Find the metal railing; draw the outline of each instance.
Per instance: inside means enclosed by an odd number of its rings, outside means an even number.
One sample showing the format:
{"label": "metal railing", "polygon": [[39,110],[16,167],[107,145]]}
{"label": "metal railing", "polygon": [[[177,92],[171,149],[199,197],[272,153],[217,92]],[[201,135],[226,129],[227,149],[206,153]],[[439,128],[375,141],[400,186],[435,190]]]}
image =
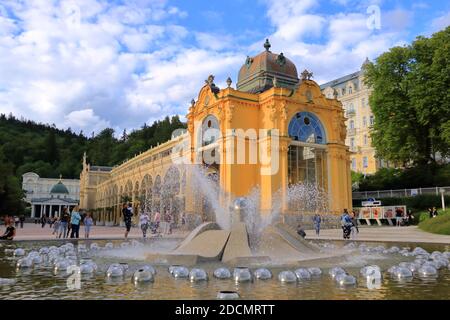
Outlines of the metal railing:
{"label": "metal railing", "polygon": [[373,198],[377,199],[381,198],[398,197],[409,197],[419,195],[441,195],[440,190],[443,189],[445,190],[444,195],[450,195],[450,186],[445,187],[436,187],[422,188],[402,189],[388,190],[366,191],[362,191],[356,192],[355,190],[352,194],[353,199],[364,199]]}

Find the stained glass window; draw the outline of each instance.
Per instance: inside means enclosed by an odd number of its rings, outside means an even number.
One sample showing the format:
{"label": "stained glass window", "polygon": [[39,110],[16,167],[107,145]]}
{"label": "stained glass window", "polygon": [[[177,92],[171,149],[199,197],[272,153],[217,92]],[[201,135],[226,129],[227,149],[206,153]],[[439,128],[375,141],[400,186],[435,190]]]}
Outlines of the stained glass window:
{"label": "stained glass window", "polygon": [[313,114],[309,112],[297,112],[292,119],[289,124],[288,131],[290,137],[297,141],[320,144],[325,144],[326,142],[325,132],[323,127],[319,119]]}

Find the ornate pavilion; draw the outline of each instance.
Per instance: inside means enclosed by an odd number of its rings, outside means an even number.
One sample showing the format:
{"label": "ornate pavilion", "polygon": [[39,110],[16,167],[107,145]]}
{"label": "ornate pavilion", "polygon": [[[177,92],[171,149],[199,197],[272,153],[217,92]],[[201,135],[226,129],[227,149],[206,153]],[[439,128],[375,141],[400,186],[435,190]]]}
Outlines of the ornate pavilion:
{"label": "ornate pavilion", "polygon": [[[177,165],[181,159],[207,167],[208,174],[214,175],[222,190],[220,202],[222,206],[230,205],[236,198],[246,196],[256,185],[260,190],[260,206],[262,214],[270,211],[276,194],[286,197],[288,185],[305,182],[315,184],[327,193],[329,213],[340,213],[345,208],[352,208],[349,148],[345,145],[346,131],[344,112],[341,103],[335,98],[327,98],[307,70],[298,75],[296,65],[281,53],[272,53],[270,43],[266,40],[263,53],[247,58],[239,71],[236,88],[232,87],[231,79],[227,78],[227,87],[221,89],[215,85],[213,76],[208,77],[196,100],[192,100],[187,116],[187,131],[113,168],[92,166],[83,158],[83,169],[80,175],[80,208],[93,211],[98,220],[107,224],[117,224],[121,222],[120,211],[122,202],[129,199],[136,208],[145,202],[148,210],[164,212],[169,210],[177,215],[184,214],[188,217],[203,216],[204,220],[213,219],[206,211],[211,210],[204,202],[196,200],[196,190],[191,187],[189,170],[185,170],[186,166]],[[207,164],[203,157],[206,153],[219,161]],[[283,214],[290,214],[288,206],[282,205]],[[251,154],[253,149],[257,151],[256,162]],[[239,155],[239,145],[245,152],[243,156]],[[188,148],[178,147],[187,144]]]}

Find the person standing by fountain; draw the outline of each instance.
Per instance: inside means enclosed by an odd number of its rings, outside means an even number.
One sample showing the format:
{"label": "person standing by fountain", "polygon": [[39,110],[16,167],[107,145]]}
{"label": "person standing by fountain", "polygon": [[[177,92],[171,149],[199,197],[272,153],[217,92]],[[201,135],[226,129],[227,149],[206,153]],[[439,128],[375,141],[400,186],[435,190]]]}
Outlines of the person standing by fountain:
{"label": "person standing by fountain", "polygon": [[153,222],[154,224],[154,228],[152,232],[155,233],[157,233],[160,225],[160,214],[158,210],[155,213]]}
{"label": "person standing by fountain", "polygon": [[398,208],[395,210],[396,214],[396,226],[399,227],[401,226],[402,217],[403,213],[401,209],[399,208]]}
{"label": "person standing by fountain", "polygon": [[147,212],[143,210],[140,215],[139,220],[141,230],[143,234],[143,238],[146,239],[146,235],[150,218]]}
{"label": "person standing by fountain", "polygon": [[315,230],[316,232],[316,236],[319,237],[321,224],[322,220],[322,219],[319,213],[316,213],[313,217],[313,221]]}
{"label": "person standing by fountain", "polygon": [[74,237],[78,239],[79,237],[79,230],[81,218],[81,216],[79,213],[79,207],[77,206],[76,205],[71,214],[71,222],[70,220],[71,228],[71,233],[70,238],[74,238]]}
{"label": "person standing by fountain", "polygon": [[350,217],[347,209],[344,209],[344,212],[341,217],[341,224],[343,231],[343,238],[346,239],[350,239],[351,228],[353,224],[352,225],[351,217]]}
{"label": "person standing by fountain", "polygon": [[132,223],[131,219],[133,215],[132,211],[130,209],[127,205],[128,204],[124,203],[123,206],[122,212],[126,229],[125,234],[125,238],[126,240],[131,229],[131,225]]}
{"label": "person standing by fountain", "polygon": [[84,223],[85,234],[85,238],[89,238],[90,231],[91,227],[93,224],[93,220],[89,212],[88,214],[87,212],[86,216],[83,221]]}
{"label": "person standing by fountain", "polygon": [[67,238],[68,233],[67,230],[68,225],[70,221],[70,215],[68,212],[67,207],[65,207],[61,216],[61,219],[59,229],[59,233],[58,238],[62,238],[60,237],[63,236],[63,238]]}
{"label": "person standing by fountain", "polygon": [[41,218],[41,227],[44,228],[47,221],[46,222],[46,217],[44,214]]}

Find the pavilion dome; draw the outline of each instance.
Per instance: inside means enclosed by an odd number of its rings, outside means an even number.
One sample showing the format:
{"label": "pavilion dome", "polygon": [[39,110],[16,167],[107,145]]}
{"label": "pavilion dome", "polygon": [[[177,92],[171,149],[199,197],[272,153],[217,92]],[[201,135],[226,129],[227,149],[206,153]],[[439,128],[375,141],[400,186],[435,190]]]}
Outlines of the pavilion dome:
{"label": "pavilion dome", "polygon": [[69,194],[69,192],[66,186],[60,181],[52,187],[50,191],[50,193],[61,194]]}
{"label": "pavilion dome", "polygon": [[267,38],[264,44],[265,51],[253,57],[247,57],[246,61],[242,67],[241,67],[238,75],[237,88],[240,91],[255,93],[260,93],[274,86],[274,81],[276,87],[284,87],[294,89],[299,81],[296,67],[292,61],[285,57],[283,53],[277,54],[273,53],[269,50],[271,46]]}

